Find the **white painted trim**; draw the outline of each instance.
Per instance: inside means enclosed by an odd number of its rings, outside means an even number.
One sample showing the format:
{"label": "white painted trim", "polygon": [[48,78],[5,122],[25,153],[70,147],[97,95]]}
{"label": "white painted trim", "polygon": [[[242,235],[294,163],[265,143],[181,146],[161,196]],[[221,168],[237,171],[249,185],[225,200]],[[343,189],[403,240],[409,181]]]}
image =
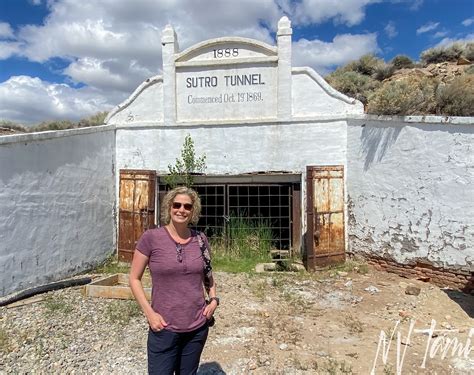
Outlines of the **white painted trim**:
{"label": "white painted trim", "polygon": [[305,74],[311,77],[326,93],[335,98],[343,101],[349,104],[355,105],[358,101],[355,99],[347,96],[336,90],[332,87],[318,74],[311,68],[307,67],[292,67],[292,74]]}
{"label": "white painted trim", "polygon": [[188,61],[180,62],[176,62],[175,65],[178,69],[180,67],[213,66],[231,65],[242,64],[257,64],[274,63],[278,62],[278,56],[270,56],[266,57],[258,57],[238,58],[232,59],[210,60]]}
{"label": "white painted trim", "polygon": [[0,136],[0,145],[27,142],[41,141],[43,140],[67,137],[72,136],[111,131],[115,131],[116,128],[115,125],[101,125],[99,126],[89,127],[74,129],[56,130],[40,132],[21,134],[16,134],[10,135]]}
{"label": "white painted trim", "polygon": [[268,44],[254,39],[239,37],[221,37],[207,40],[194,45],[186,49],[182,52],[175,55],[175,62],[186,61],[187,56],[197,51],[214,45],[218,45],[232,43],[248,45],[255,47],[259,47],[271,55],[277,55],[277,48]]}
{"label": "white painted trim", "polygon": [[149,78],[140,84],[136,90],[124,101],[115,107],[108,115],[104,121],[106,125],[114,115],[120,112],[129,106],[144,90],[153,85],[160,82],[163,82],[163,77],[159,75]]}

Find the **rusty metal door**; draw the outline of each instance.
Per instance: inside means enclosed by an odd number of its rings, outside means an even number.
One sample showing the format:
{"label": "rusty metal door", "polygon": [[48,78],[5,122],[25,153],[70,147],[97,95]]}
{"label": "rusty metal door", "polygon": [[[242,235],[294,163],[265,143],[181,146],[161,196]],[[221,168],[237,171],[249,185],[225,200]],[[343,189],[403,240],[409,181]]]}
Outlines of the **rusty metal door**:
{"label": "rusty metal door", "polygon": [[306,255],[307,268],[313,270],[317,267],[324,267],[328,265],[344,262],[345,258],[344,204],[344,166],[322,166],[320,167],[312,166],[307,168],[307,233],[306,240],[307,250]]}
{"label": "rusty metal door", "polygon": [[133,257],[133,253],[137,242],[142,233],[148,229],[155,227],[155,197],[156,175],[156,171],[140,170],[120,170],[119,213],[119,220],[118,257],[120,261],[125,261],[130,262]]}

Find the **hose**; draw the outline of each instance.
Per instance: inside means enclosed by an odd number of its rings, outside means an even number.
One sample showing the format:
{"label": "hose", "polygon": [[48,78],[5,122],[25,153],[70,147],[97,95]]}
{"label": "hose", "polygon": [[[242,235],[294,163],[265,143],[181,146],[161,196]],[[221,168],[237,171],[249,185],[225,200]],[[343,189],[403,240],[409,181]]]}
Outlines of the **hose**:
{"label": "hose", "polygon": [[0,300],[0,307],[2,307],[17,301],[28,298],[35,295],[45,293],[49,291],[57,290],[75,286],[84,285],[89,283],[93,280],[88,277],[84,277],[86,278],[71,279],[52,283],[36,287],[22,291],[4,300]]}

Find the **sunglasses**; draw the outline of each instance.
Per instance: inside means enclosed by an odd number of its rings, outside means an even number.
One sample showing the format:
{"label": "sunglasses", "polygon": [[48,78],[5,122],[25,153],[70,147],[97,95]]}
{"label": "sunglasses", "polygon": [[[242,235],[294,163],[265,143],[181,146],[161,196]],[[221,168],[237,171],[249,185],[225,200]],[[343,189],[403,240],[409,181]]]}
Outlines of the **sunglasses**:
{"label": "sunglasses", "polygon": [[172,204],[172,208],[175,209],[180,209],[182,205],[186,211],[191,211],[193,207],[193,204],[189,203],[183,203],[185,204],[178,202],[173,202]]}
{"label": "sunglasses", "polygon": [[180,263],[182,263],[183,259],[182,254],[183,246],[181,244],[177,243],[176,244],[177,260]]}

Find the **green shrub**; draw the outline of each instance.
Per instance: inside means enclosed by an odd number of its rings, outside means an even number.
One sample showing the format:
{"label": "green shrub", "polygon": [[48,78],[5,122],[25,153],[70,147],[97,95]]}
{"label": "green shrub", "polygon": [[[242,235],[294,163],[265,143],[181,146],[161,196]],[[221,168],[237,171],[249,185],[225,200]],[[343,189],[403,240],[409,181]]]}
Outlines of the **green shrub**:
{"label": "green shrub", "polygon": [[444,86],[440,86],[436,93],[437,109],[437,113],[441,115],[456,116],[474,116],[474,75],[470,74],[457,77],[449,84]]}
{"label": "green shrub", "polygon": [[407,77],[404,79],[386,82],[369,97],[368,106],[368,113],[384,115],[403,115],[424,114],[433,113],[436,105],[435,100],[435,96],[436,82],[427,78],[418,79]]}
{"label": "green shrub", "polygon": [[474,74],[474,65],[471,65],[465,69],[464,72],[464,73],[469,74]]}
{"label": "green shrub", "polygon": [[398,69],[407,68],[413,68],[414,64],[414,63],[408,56],[404,55],[397,55],[391,60],[391,64],[394,68]]}
{"label": "green shrub", "polygon": [[474,43],[471,42],[466,44],[465,49],[463,53],[463,57],[464,57],[470,61],[470,62],[474,62]]}
{"label": "green shrub", "polygon": [[459,57],[463,56],[469,59],[468,55],[472,57],[473,51],[472,51],[474,43],[454,43],[446,47],[440,47],[432,48],[422,52],[420,57],[421,61],[425,64],[438,63],[448,61],[456,61]]}
{"label": "green shrub", "polygon": [[76,124],[74,122],[67,120],[54,120],[52,121],[45,121],[35,126],[30,129],[31,132],[39,132],[43,131],[60,130],[71,129],[76,127]]}
{"label": "green shrub", "polygon": [[105,111],[103,112],[99,112],[87,118],[82,119],[78,122],[77,126],[80,127],[87,127],[98,126],[103,125],[106,117],[107,117],[108,113],[109,112]]}
{"label": "green shrub", "polygon": [[349,96],[359,100],[366,104],[367,101],[367,97],[381,84],[369,76],[353,71],[346,71],[342,69],[338,69],[326,78],[329,84],[337,90]]}
{"label": "green shrub", "polygon": [[349,63],[345,68],[345,70],[357,72],[364,75],[372,76],[376,71],[379,68],[385,64],[383,60],[378,58],[372,54],[366,54],[361,57],[357,60]]}
{"label": "green shrub", "polygon": [[19,132],[27,132],[28,130],[26,127],[20,124],[7,120],[0,120],[0,127],[10,129]]}
{"label": "green shrub", "polygon": [[396,69],[394,65],[390,64],[385,64],[378,67],[377,67],[373,75],[373,78],[379,81],[382,81],[391,77],[395,71]]}

